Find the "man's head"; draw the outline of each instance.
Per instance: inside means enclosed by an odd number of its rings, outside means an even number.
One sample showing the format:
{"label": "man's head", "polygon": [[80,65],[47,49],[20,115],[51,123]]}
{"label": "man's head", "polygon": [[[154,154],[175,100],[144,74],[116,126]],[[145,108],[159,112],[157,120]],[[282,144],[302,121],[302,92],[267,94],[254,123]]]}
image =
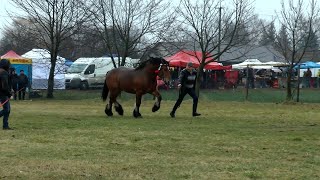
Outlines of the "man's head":
{"label": "man's head", "polygon": [[192,62],[188,62],[186,66],[186,69],[191,70],[193,69],[193,63]]}
{"label": "man's head", "polygon": [[20,70],[20,74],[23,75],[24,74],[24,70]]}
{"label": "man's head", "polygon": [[11,65],[10,61],[6,59],[2,59],[1,61],[0,59],[0,68],[2,68],[7,71],[9,71],[9,69]]}

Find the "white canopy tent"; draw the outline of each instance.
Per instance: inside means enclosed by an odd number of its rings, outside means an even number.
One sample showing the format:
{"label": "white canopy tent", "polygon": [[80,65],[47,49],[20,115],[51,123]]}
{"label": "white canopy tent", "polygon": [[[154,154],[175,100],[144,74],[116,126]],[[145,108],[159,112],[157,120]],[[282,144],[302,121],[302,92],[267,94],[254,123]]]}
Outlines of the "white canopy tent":
{"label": "white canopy tent", "polygon": [[257,59],[248,59],[238,64],[236,64],[232,65],[232,68],[235,69],[243,69],[247,68],[247,66],[257,65],[261,65],[263,63]]}
{"label": "white canopy tent", "polygon": [[248,65],[250,68],[257,69],[272,69],[274,71],[278,71],[282,72],[277,68],[274,68],[284,66],[287,64],[282,62],[277,62],[271,61],[263,63],[257,59],[248,59],[241,63],[233,65],[232,66],[233,69],[245,69]]}
{"label": "white canopy tent", "polygon": [[[32,50],[22,55],[22,57],[28,58],[32,59],[32,89],[47,89],[48,87],[48,81],[51,64],[50,61],[50,53],[48,50],[42,49],[32,49]],[[67,68],[65,64],[65,58],[58,56],[57,59],[54,75],[54,89],[65,89],[65,73]]]}

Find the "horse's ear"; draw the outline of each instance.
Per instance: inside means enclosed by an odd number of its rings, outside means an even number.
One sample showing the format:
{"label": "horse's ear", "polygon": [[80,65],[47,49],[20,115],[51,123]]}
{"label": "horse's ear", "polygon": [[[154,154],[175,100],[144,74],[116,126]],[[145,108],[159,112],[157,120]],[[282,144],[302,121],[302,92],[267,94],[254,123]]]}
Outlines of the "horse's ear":
{"label": "horse's ear", "polygon": [[162,64],[169,65],[169,64],[162,56],[161,58]]}

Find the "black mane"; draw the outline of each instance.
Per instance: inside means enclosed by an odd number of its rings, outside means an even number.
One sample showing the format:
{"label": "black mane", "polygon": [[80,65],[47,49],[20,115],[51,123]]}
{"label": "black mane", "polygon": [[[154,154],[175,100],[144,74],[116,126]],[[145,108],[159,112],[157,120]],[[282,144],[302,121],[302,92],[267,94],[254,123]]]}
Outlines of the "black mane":
{"label": "black mane", "polygon": [[148,63],[150,63],[154,65],[166,64],[167,63],[163,58],[155,57],[150,57],[149,59],[140,63],[138,67],[135,68],[135,70],[140,70],[144,68]]}

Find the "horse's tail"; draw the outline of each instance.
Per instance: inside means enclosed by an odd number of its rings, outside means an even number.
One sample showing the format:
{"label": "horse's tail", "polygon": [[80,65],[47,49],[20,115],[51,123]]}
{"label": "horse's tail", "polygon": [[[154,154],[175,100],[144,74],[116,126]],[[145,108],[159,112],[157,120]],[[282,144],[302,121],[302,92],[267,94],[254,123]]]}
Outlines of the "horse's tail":
{"label": "horse's tail", "polygon": [[104,86],[102,92],[102,97],[103,101],[106,101],[107,97],[108,97],[109,89],[106,82],[106,78],[104,84]]}

